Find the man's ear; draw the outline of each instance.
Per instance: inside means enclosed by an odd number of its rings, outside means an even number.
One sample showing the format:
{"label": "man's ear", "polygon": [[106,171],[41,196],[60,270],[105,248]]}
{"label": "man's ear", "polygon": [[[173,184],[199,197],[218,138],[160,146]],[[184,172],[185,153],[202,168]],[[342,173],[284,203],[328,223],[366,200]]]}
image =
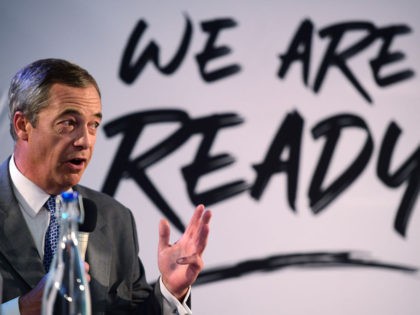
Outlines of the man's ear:
{"label": "man's ear", "polygon": [[17,111],[14,115],[13,120],[13,127],[17,135],[17,138],[21,140],[27,141],[28,139],[28,132],[31,125],[29,121],[26,117],[21,111]]}

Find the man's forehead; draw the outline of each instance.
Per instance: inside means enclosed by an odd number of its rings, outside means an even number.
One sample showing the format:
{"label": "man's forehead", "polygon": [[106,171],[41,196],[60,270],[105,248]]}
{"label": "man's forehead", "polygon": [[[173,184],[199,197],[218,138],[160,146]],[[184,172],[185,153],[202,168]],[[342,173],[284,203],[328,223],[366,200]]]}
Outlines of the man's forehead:
{"label": "man's forehead", "polygon": [[98,91],[94,85],[90,84],[85,87],[76,87],[59,83],[56,83],[51,86],[49,93],[50,99],[51,97],[70,96],[75,96],[77,95],[82,96],[88,98],[93,98],[101,100],[100,99],[100,95]]}
{"label": "man's forehead", "polygon": [[102,106],[100,97],[96,89],[93,85],[83,88],[76,87],[72,87],[61,84],[56,84],[51,87],[49,98],[49,103],[50,107],[56,107],[62,111],[73,112],[74,114],[81,113],[87,111],[91,111],[96,116],[101,117],[101,110]]}

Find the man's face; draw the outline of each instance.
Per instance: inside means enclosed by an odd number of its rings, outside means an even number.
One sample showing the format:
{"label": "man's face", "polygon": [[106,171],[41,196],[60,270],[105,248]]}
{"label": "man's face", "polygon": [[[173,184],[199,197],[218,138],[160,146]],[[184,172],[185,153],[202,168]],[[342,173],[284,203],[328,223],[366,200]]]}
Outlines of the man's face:
{"label": "man's face", "polygon": [[21,172],[45,191],[51,194],[57,194],[77,184],[80,180],[92,156],[97,129],[101,121],[101,103],[99,95],[93,85],[86,88],[75,88],[60,84],[54,84],[50,91],[49,104],[39,113],[36,128],[25,118],[23,117],[25,130],[18,133],[19,138],[15,151],[15,161]]}

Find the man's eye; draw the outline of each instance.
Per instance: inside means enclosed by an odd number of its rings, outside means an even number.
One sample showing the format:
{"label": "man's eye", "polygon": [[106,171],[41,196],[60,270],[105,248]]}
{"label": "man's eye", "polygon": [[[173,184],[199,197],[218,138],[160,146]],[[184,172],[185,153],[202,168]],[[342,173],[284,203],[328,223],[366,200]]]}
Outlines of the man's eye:
{"label": "man's eye", "polygon": [[89,127],[94,130],[98,129],[98,128],[100,125],[100,123],[98,122],[93,122],[89,124]]}
{"label": "man's eye", "polygon": [[65,126],[73,126],[77,123],[75,121],[71,120],[66,120],[62,121],[62,124]]}
{"label": "man's eye", "polygon": [[60,122],[59,125],[62,132],[70,131],[74,129],[76,125],[76,121],[72,120],[64,120]]}

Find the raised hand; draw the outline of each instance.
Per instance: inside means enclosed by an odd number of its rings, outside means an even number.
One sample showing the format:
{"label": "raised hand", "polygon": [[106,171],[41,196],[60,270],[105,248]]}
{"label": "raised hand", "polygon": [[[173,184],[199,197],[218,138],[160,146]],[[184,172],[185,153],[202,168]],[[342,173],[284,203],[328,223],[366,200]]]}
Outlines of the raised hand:
{"label": "raised hand", "polygon": [[158,266],[162,276],[162,280],[168,290],[176,297],[180,300],[184,297],[190,287],[197,278],[204,265],[202,258],[203,252],[206,246],[209,232],[209,224],[211,217],[211,212],[202,205],[198,205],[185,232],[179,240],[173,244],[169,244],[170,236],[170,229],[168,221],[162,219],[159,226]]}

